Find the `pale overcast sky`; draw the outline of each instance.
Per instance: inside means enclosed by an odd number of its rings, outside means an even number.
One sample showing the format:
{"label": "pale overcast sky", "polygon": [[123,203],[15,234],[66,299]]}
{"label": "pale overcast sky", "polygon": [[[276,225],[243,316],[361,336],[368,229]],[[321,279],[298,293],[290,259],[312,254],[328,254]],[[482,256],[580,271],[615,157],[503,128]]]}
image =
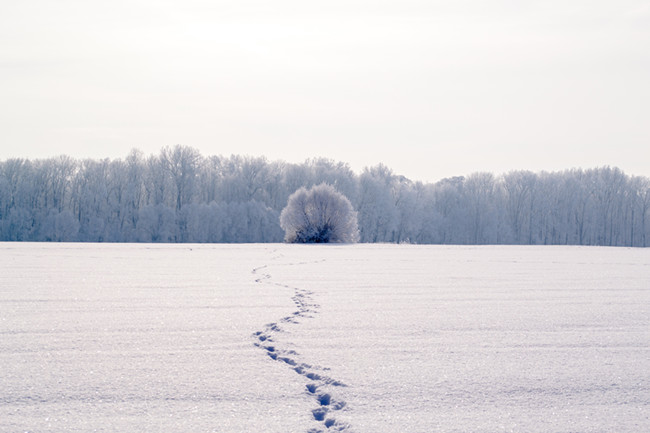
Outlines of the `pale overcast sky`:
{"label": "pale overcast sky", "polygon": [[462,1],[410,0],[356,0],[312,2],[303,0],[220,1],[114,0],[108,3],[88,0],[23,0],[3,2],[0,14],[0,159],[15,157],[41,158],[65,153],[77,157],[125,157],[133,147],[151,155],[166,145],[184,144],[199,149],[203,155],[251,154],[295,162],[320,155],[349,163],[355,171],[381,162],[412,179],[428,181],[480,171],[500,173],[514,169],[553,170],[576,167],[618,166],[629,174],[650,176],[650,2],[629,0]]}

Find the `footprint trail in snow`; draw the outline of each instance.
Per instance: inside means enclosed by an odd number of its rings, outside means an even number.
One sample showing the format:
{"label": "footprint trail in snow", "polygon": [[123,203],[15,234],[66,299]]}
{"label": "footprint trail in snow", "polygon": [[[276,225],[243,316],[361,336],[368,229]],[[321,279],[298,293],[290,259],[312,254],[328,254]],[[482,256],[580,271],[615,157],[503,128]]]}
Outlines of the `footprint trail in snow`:
{"label": "footprint trail in snow", "polygon": [[[254,345],[262,350],[272,360],[284,364],[306,380],[305,392],[314,398],[315,407],[311,410],[311,414],[317,426],[308,430],[307,433],[340,432],[351,432],[349,424],[335,420],[335,413],[346,406],[345,401],[335,398],[333,391],[338,387],[345,387],[345,384],[323,373],[329,369],[311,365],[302,361],[301,357],[296,351],[287,349],[276,342],[276,336],[284,331],[285,327],[298,325],[302,319],[308,319],[319,313],[320,306],[314,302],[313,297],[314,293],[308,290],[286,285],[272,281],[268,270],[269,264],[253,269],[252,273],[257,277],[255,283],[272,285],[290,289],[294,292],[292,299],[296,307],[295,311],[275,322],[266,324],[262,330],[253,333]],[[307,262],[291,263],[287,265],[297,265],[320,262]],[[277,260],[280,255],[272,258]]]}

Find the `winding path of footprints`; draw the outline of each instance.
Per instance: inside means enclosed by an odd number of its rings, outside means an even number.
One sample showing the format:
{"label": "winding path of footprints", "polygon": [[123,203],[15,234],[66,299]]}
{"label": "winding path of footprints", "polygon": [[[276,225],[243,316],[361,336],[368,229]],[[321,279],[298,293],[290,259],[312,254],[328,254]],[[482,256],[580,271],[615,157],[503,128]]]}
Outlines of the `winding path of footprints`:
{"label": "winding path of footprints", "polygon": [[[315,406],[311,412],[313,418],[321,427],[310,428],[306,433],[341,432],[350,432],[350,425],[336,420],[335,414],[346,407],[346,402],[335,398],[332,391],[339,387],[345,387],[345,384],[324,374],[326,368],[314,366],[301,361],[300,355],[295,351],[280,347],[275,340],[275,336],[283,332],[283,327],[298,325],[302,319],[312,318],[319,312],[320,306],[314,302],[313,297],[314,293],[305,289],[293,287],[272,281],[271,276],[268,272],[269,264],[253,269],[252,273],[257,276],[255,283],[273,285],[290,289],[294,292],[292,299],[296,307],[295,311],[275,322],[266,324],[263,329],[253,334],[254,345],[264,351],[267,356],[274,361],[282,363],[306,379],[305,392],[314,398]],[[307,262],[289,264],[294,265],[306,264]]]}

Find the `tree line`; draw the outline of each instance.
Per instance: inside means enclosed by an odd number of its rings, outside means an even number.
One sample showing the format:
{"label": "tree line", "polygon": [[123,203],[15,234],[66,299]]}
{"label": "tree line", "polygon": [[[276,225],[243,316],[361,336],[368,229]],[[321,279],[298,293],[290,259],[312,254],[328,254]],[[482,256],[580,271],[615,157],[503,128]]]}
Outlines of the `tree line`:
{"label": "tree line", "polygon": [[640,176],[629,176],[617,168],[606,167],[549,172],[514,171],[499,176],[484,172],[444,179],[435,183],[414,182],[383,165],[366,168],[358,175],[345,163],[319,158],[296,164],[248,156],[203,156],[194,147],[180,146],[162,148],[158,154],[147,156],[135,149],[124,159],[78,160],[68,156],[37,160],[15,158],[0,161],[0,241],[154,242],[282,242],[284,235],[279,223],[279,216],[290,195],[301,188],[327,183],[347,197],[358,214],[360,241],[431,244],[533,244],[632,246],[649,246],[650,179]]}

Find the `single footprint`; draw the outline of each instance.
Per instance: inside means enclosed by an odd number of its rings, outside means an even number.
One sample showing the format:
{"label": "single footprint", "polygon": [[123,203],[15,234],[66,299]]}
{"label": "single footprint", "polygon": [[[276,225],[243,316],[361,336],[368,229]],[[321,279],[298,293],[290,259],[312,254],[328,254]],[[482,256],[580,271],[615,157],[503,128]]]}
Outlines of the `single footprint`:
{"label": "single footprint", "polygon": [[316,421],[324,421],[327,413],[327,410],[323,408],[320,408],[312,410],[312,413]]}

